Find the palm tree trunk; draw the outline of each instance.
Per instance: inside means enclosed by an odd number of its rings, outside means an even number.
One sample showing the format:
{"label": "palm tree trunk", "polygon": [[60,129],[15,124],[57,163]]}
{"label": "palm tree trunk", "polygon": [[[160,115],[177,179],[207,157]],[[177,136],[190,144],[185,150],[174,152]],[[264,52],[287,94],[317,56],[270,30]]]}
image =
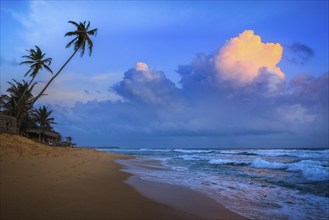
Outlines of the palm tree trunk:
{"label": "palm tree trunk", "polygon": [[[35,74],[29,83],[27,88],[29,88],[32,83],[34,80],[36,76],[36,74]],[[26,91],[26,90],[25,89],[25,91]]]}
{"label": "palm tree trunk", "polygon": [[[20,98],[15,106],[15,113],[17,109],[17,106],[18,108],[27,91],[28,89],[29,91],[30,86],[34,80],[36,76],[36,74],[35,74],[24,91]],[[18,117],[18,113],[16,113],[16,118]]]}
{"label": "palm tree trunk", "polygon": [[40,98],[51,83],[59,74],[69,62],[74,56],[80,48],[77,48],[71,56],[64,64],[59,70],[49,81],[46,85],[41,91],[34,99],[31,104],[31,108],[35,102]]}

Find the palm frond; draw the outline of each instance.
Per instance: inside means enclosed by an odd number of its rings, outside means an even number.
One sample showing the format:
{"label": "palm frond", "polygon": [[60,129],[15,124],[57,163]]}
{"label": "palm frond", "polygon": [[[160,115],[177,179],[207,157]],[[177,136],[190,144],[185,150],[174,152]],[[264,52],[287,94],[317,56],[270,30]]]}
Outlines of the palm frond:
{"label": "palm frond", "polygon": [[70,23],[76,26],[77,28],[79,26],[76,22],[72,21],[68,21],[68,23]]}
{"label": "palm frond", "polygon": [[49,71],[49,73],[50,71],[52,75],[53,73],[49,66],[45,65],[42,66]]}
{"label": "palm frond", "polygon": [[48,65],[51,65],[52,59],[53,58],[47,58],[43,60],[44,63],[48,63]]}
{"label": "palm frond", "polygon": [[79,34],[75,31],[70,31],[72,32],[67,32],[64,36],[64,37],[69,36],[77,35]]}
{"label": "palm frond", "polygon": [[24,75],[25,78],[32,70],[33,69],[29,69]]}
{"label": "palm frond", "polygon": [[97,28],[94,29],[87,32],[89,35],[95,35],[96,37],[97,33]]}
{"label": "palm frond", "polygon": [[66,46],[66,48],[70,47],[74,42],[75,44],[75,40],[76,41],[78,37],[75,37],[74,39],[69,42]]}
{"label": "palm frond", "polygon": [[33,61],[24,61],[18,64],[21,64],[19,65],[26,64],[31,64],[35,62]]}
{"label": "palm frond", "polygon": [[33,60],[36,59],[34,57],[36,56],[29,55],[26,55],[22,56],[22,58],[25,58]]}
{"label": "palm frond", "polygon": [[87,42],[89,50],[89,56],[91,56],[93,47],[93,42],[91,41],[89,37],[87,38]]}

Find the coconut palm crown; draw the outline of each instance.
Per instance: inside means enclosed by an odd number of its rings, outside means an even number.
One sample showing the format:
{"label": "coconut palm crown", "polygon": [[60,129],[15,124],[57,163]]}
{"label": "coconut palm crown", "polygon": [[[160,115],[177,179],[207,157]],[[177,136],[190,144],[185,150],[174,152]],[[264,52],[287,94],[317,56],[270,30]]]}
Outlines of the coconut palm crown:
{"label": "coconut palm crown", "polygon": [[51,124],[56,124],[53,117],[50,117],[51,113],[52,115],[52,110],[47,110],[49,109],[45,106],[33,110],[32,117],[37,124],[38,124],[40,128],[47,130],[53,130]]}
{"label": "coconut palm crown", "polygon": [[27,60],[20,63],[20,65],[23,64],[30,64],[30,69],[26,72],[24,76],[25,76],[29,75],[32,79],[32,81],[41,69],[44,68],[50,72],[52,73],[52,71],[49,66],[51,64],[52,58],[44,58],[46,54],[42,52],[40,48],[37,46],[35,46],[36,50],[33,49],[27,50],[29,53],[29,55],[22,56],[22,58],[26,58]]}
{"label": "coconut palm crown", "polygon": [[69,36],[75,36],[75,38],[69,42],[66,46],[66,48],[71,47],[69,46],[74,45],[74,50],[80,50],[81,54],[80,52],[81,57],[83,56],[85,51],[86,45],[88,45],[89,52],[89,56],[91,56],[93,47],[93,43],[90,38],[89,36],[96,36],[97,34],[97,28],[90,30],[89,31],[90,23],[91,22],[86,23],[86,21],[82,22],[79,23],[79,24],[73,21],[69,21],[69,23],[73,24],[76,28],[76,30],[75,31],[67,32],[64,37]]}
{"label": "coconut palm crown", "polygon": [[[29,55],[22,56],[22,57],[27,59],[19,64],[30,64],[30,69],[26,72],[24,76],[28,76],[27,75],[32,78],[28,84],[27,88],[26,89],[29,89],[36,76],[42,68],[44,68],[50,72],[53,73],[49,66],[51,64],[52,58],[44,58],[46,54],[42,52],[40,48],[37,46],[35,46],[36,50],[33,49],[27,50],[29,53]],[[25,90],[21,98],[24,97],[25,94],[27,90]],[[17,104],[18,106],[22,100],[20,98]]]}

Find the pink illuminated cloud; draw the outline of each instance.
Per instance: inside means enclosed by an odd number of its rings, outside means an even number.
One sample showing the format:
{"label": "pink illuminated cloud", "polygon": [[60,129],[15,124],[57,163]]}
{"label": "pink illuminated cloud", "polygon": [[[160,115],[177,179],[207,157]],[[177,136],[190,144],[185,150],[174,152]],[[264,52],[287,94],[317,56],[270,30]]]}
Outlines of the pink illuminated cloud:
{"label": "pink illuminated cloud", "polygon": [[136,70],[139,71],[148,71],[148,65],[146,63],[142,62],[137,62],[135,66]]}

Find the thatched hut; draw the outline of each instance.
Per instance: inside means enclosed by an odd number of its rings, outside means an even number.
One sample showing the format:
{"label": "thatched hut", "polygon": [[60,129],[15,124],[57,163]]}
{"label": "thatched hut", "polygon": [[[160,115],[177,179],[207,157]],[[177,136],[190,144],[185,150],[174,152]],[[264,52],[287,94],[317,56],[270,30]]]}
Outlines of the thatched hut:
{"label": "thatched hut", "polygon": [[38,139],[40,143],[42,143],[50,145],[57,145],[57,144],[60,140],[60,134],[54,131],[48,131],[41,129],[28,129],[30,130],[26,130],[25,133],[29,138]]}

